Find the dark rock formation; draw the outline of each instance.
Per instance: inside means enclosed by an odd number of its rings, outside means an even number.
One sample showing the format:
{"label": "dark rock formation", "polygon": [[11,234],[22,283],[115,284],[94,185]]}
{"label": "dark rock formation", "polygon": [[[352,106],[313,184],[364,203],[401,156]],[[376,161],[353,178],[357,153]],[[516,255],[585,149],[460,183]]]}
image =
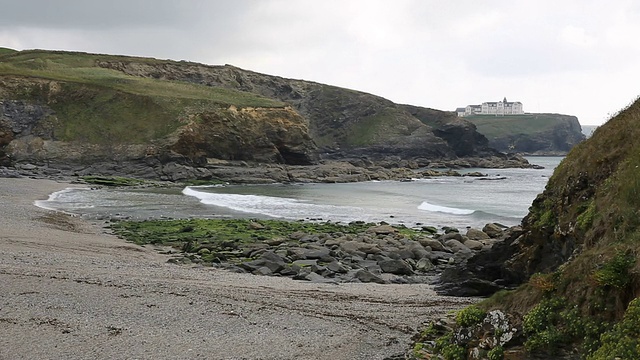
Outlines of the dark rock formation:
{"label": "dark rock formation", "polygon": [[489,116],[474,116],[469,118],[477,127],[478,131],[487,137],[489,146],[503,152],[515,152],[530,155],[565,155],[577,144],[586,139],[576,116],[540,113],[524,115],[499,117]]}

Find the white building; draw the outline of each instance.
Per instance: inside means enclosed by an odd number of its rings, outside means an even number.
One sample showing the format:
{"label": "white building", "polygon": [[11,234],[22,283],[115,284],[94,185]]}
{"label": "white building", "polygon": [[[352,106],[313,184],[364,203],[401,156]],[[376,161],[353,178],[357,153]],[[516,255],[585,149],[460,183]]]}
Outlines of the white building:
{"label": "white building", "polygon": [[502,101],[494,102],[485,102],[480,105],[468,105],[464,108],[457,108],[456,111],[459,117],[473,115],[511,115],[515,114],[517,115],[524,114],[522,102],[507,102],[506,96]]}

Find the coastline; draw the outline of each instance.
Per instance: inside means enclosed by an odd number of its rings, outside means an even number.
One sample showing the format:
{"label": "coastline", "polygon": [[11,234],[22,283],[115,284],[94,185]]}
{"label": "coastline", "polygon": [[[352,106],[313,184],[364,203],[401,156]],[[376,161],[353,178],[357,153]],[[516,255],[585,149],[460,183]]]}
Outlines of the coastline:
{"label": "coastline", "polygon": [[66,188],[69,184],[46,180],[0,178],[0,247],[0,282],[3,286],[0,302],[0,358],[183,358],[248,359],[379,359],[403,353],[408,349],[410,338],[422,323],[474,302],[476,299],[437,296],[430,285],[320,284],[292,280],[285,278],[238,274],[211,268],[168,264],[167,257],[150,248],[128,243],[79,218],[36,207],[33,201],[44,200],[52,193]]}

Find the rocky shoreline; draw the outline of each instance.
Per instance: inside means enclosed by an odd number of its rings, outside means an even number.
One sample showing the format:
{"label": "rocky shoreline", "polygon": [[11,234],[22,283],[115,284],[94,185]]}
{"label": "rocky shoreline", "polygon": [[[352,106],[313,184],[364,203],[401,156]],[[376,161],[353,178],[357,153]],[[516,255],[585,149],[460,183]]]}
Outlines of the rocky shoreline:
{"label": "rocky shoreline", "polygon": [[[437,176],[461,176],[464,169],[479,168],[541,168],[540,166],[531,164],[519,154],[503,154],[502,156],[476,157],[437,161],[419,160],[402,160],[396,157],[390,157],[374,162],[365,157],[340,160],[323,160],[315,165],[294,165],[255,163],[210,159],[205,164],[195,165],[179,159],[164,162],[151,158],[117,163],[112,161],[104,162],[96,162],[86,165],[65,165],[53,163],[19,163],[9,167],[0,167],[0,177],[30,177],[60,180],[72,180],[77,177],[98,175],[103,176],[115,176],[172,182],[199,181],[216,181],[240,184],[303,183],[338,183],[380,180],[395,180],[399,181]],[[481,176],[482,174],[475,172],[466,176]]]}
{"label": "rocky shoreline", "polygon": [[[487,224],[482,230],[469,228],[464,231],[448,227],[440,230],[426,225],[416,229],[380,223],[353,222],[349,224],[297,222],[273,220],[227,219],[194,219],[170,220],[116,221],[109,226],[120,237],[138,244],[151,244],[163,247],[163,253],[171,255],[169,262],[183,264],[196,264],[256,275],[285,277],[318,283],[329,283],[428,284],[440,283],[439,276],[442,272],[462,265],[470,258],[520,233],[521,227],[508,228],[496,223]],[[486,282],[439,284],[447,295],[477,296],[500,289],[498,284]]]}

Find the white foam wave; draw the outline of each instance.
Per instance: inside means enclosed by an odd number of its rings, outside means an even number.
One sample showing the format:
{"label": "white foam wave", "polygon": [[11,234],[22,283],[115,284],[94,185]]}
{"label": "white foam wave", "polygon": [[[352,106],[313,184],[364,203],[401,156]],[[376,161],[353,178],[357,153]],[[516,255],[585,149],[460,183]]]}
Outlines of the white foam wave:
{"label": "white foam wave", "polygon": [[292,219],[307,218],[337,218],[341,221],[350,221],[358,218],[363,210],[359,208],[343,206],[314,204],[297,199],[257,195],[228,194],[199,191],[191,187],[187,187],[181,192],[185,195],[196,197],[201,203],[230,209],[241,212],[265,215],[275,217]]}
{"label": "white foam wave", "polygon": [[431,204],[425,201],[421,203],[418,207],[418,209],[423,210],[434,212],[438,212],[451,214],[458,215],[469,215],[474,213],[474,210],[464,209],[449,207],[442,206]]}
{"label": "white foam wave", "polygon": [[69,194],[77,191],[84,190],[89,190],[82,188],[76,188],[70,187],[65,189],[51,193],[47,200],[38,200],[34,201],[34,205],[43,209],[57,211],[72,214],[64,210],[64,208],[83,208],[92,207],[92,205],[86,205],[84,206],[76,204],[69,206],[71,204],[64,204],[71,201],[66,201]]}

